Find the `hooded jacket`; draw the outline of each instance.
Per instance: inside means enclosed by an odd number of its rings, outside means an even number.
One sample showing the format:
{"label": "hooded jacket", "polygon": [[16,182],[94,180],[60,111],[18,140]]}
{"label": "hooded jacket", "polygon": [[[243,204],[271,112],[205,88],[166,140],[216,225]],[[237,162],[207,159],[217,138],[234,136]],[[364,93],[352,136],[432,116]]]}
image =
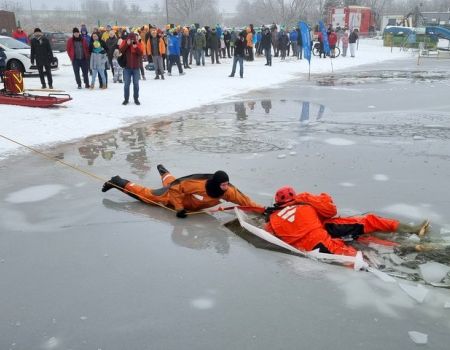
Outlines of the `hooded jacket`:
{"label": "hooded jacket", "polygon": [[[126,69],[139,69],[140,65],[140,58],[143,54],[142,47],[139,43],[134,33],[130,33],[127,38],[128,39],[123,40],[122,44],[121,44],[119,49],[122,53],[126,55]],[[128,45],[127,40],[129,39],[132,41],[131,42],[135,41],[137,45],[134,48],[132,44]]]}

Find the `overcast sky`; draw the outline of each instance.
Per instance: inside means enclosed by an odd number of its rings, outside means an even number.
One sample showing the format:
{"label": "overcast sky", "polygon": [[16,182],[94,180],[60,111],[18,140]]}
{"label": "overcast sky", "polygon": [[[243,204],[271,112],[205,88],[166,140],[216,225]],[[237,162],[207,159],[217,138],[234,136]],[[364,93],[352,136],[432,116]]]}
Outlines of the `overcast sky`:
{"label": "overcast sky", "polygon": [[[39,9],[44,3],[48,9],[54,8],[55,6],[73,8],[74,4],[81,3],[81,1],[71,0],[14,0],[20,3],[26,8],[30,8],[30,2],[33,9]],[[218,0],[219,9],[224,10],[228,12],[234,12],[235,7],[239,0]],[[139,5],[144,11],[148,7],[155,3],[163,4],[163,0],[124,0],[130,4],[134,3]]]}

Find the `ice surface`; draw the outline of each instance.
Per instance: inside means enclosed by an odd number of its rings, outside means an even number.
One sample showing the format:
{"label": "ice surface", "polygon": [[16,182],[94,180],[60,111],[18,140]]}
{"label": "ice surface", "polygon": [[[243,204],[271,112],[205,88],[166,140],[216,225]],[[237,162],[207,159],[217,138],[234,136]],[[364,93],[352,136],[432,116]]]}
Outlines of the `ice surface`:
{"label": "ice surface", "polygon": [[60,342],[56,337],[51,337],[43,344],[42,348],[48,350],[56,349],[59,346]]}
{"label": "ice surface", "polygon": [[329,138],[325,140],[325,142],[331,145],[342,146],[346,146],[353,145],[356,143],[353,141],[348,139],[338,138]]}
{"label": "ice surface", "polygon": [[289,155],[293,156],[297,154],[297,152],[293,151],[292,151],[288,153],[290,154]]}
{"label": "ice surface", "polygon": [[399,283],[400,288],[408,294],[408,295],[419,303],[422,303],[424,300],[429,291],[423,285],[417,284],[416,286],[408,284],[403,283]]}
{"label": "ice surface", "polygon": [[204,310],[213,308],[215,303],[211,298],[198,298],[196,299],[195,299],[190,302],[191,306],[197,309]]}
{"label": "ice surface", "polygon": [[450,270],[450,267],[447,266],[443,264],[435,262],[427,262],[427,263],[419,265],[420,272],[424,280],[429,283],[437,283],[441,282],[443,278],[447,275]]}
{"label": "ice surface", "polygon": [[374,180],[379,181],[388,181],[389,179],[390,178],[386,175],[382,174],[375,174],[373,177]]}
{"label": "ice surface", "polygon": [[6,197],[5,201],[12,203],[28,203],[42,201],[52,197],[63,191],[66,187],[62,185],[54,184],[44,185],[28,187],[18,191],[11,193]]}
{"label": "ice surface", "polygon": [[285,154],[281,154],[277,156],[278,159],[282,159],[287,157],[286,156]]}
{"label": "ice surface", "polygon": [[373,105],[369,105],[368,107],[369,109],[373,109],[377,107]]}
{"label": "ice surface", "polygon": [[414,331],[409,331],[408,333],[412,341],[417,344],[427,344],[428,340],[428,335],[420,332]]}
{"label": "ice surface", "polygon": [[425,208],[404,203],[396,203],[383,208],[383,212],[384,211],[388,212],[397,216],[401,216],[408,217],[414,219],[422,220],[426,218],[430,219],[430,221],[435,223],[441,221],[441,216],[434,212],[428,208]]}
{"label": "ice surface", "polygon": [[445,309],[450,308],[450,301],[449,301],[444,304],[444,308],[447,308]]}
{"label": "ice surface", "polygon": [[450,234],[450,224],[445,224],[440,230],[440,234],[442,235],[446,235]]}

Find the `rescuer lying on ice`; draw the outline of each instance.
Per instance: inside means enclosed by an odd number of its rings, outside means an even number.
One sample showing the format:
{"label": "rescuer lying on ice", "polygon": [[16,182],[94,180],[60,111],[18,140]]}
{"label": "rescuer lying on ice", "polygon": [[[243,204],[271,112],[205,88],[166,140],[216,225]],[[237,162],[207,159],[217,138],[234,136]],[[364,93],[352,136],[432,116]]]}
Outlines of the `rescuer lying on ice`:
{"label": "rescuer lying on ice", "polygon": [[307,192],[296,194],[294,188],[286,186],[278,190],[275,195],[275,206],[266,209],[267,218],[268,220],[265,229],[287,243],[303,251],[311,251],[317,249],[322,253],[355,256],[357,251],[352,247],[345,244],[341,237],[351,236],[356,239],[363,234],[375,232],[396,232],[424,234],[429,226],[429,222],[425,221],[418,225],[410,225],[401,223],[397,220],[382,217],[372,214],[362,216],[344,217],[336,217],[337,211],[332,197],[325,193],[315,195]]}
{"label": "rescuer lying on ice", "polygon": [[185,218],[188,212],[197,211],[215,206],[223,200],[243,206],[249,206],[259,208],[263,211],[264,207],[254,202],[235,187],[229,183],[229,176],[223,171],[217,171],[213,174],[193,174],[176,179],[161,163],[157,168],[161,176],[163,187],[158,189],[147,188],[131,182],[118,176],[113,177],[103,185],[102,192],[106,192],[112,188],[116,188],[137,199],[150,204],[158,204],[172,208],[177,212],[176,216],[180,218]]}

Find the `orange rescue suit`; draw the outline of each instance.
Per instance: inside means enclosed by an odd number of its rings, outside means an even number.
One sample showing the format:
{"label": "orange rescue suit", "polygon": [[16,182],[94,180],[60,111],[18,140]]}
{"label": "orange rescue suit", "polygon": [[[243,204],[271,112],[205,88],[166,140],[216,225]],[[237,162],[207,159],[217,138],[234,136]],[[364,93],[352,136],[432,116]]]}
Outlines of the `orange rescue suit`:
{"label": "orange rescue suit", "polygon": [[337,228],[352,225],[361,228],[362,233],[369,233],[377,231],[391,232],[396,231],[398,225],[398,221],[377,216],[372,214],[356,217],[335,217],[337,212],[336,207],[330,195],[323,193],[316,195],[307,192],[296,195],[295,200],[287,204],[287,206],[271,214],[269,221],[266,226],[266,230],[274,234],[287,243],[301,250],[310,251],[319,248],[321,252],[352,256],[356,255],[356,250],[352,247],[346,245],[342,239],[338,238],[333,238],[326,229],[326,225],[330,224]]}
{"label": "orange rescue suit", "polygon": [[130,193],[137,195],[140,200],[144,201],[149,200],[148,203],[155,202],[159,203],[165,206],[171,207],[178,211],[185,209],[188,211],[196,211],[207,208],[213,207],[221,203],[221,199],[243,206],[250,206],[260,208],[264,207],[254,202],[248,197],[239,191],[237,188],[230,184],[228,188],[223,195],[217,198],[210,197],[206,191],[206,181],[211,178],[213,174],[194,174],[177,179],[169,173],[165,173],[162,177],[163,188],[157,189],[151,189],[130,182],[125,186],[125,190]]}

